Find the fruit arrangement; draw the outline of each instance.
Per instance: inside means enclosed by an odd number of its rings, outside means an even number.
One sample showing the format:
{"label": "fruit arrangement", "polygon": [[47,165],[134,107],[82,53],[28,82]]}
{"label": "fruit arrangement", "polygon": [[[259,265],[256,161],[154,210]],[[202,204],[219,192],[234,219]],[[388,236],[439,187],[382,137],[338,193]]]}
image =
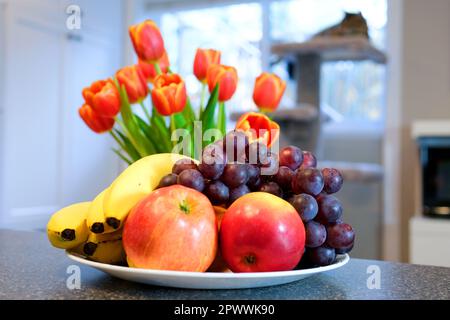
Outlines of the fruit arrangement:
{"label": "fruit arrangement", "polygon": [[[114,150],[129,166],[106,188],[91,201],[71,205],[53,214],[47,225],[48,238],[52,245],[98,262],[150,269],[203,272],[270,272],[329,265],[335,262],[337,254],[348,253],[353,247],[355,235],[351,226],[343,222],[341,202],[333,195],[342,187],[343,179],[338,171],[332,168],[316,169],[317,161],[312,153],[293,146],[278,151],[279,124],[271,120],[270,113],[277,109],[287,84],[274,74],[263,73],[255,79],[253,99],[260,112],[246,112],[237,122],[234,130],[225,134],[226,122],[225,102],[230,100],[236,90],[238,79],[237,70],[220,63],[220,51],[198,48],[194,63],[194,73],[202,85],[203,91],[197,115],[192,106],[183,79],[171,70],[161,33],[153,21],[147,20],[130,28],[130,36],[139,60],[138,64],[121,68],[113,78],[97,81],[83,90],[84,104],[78,111],[87,126],[97,133],[109,132],[121,148]],[[135,111],[134,104],[140,104],[146,119],[141,118]],[[149,95],[152,102],[151,109],[143,103]],[[204,105],[207,88],[211,94]]]}
{"label": "fruit arrangement", "polygon": [[98,262],[150,269],[205,272],[211,271],[254,272],[280,271],[334,264],[337,255],[350,252],[354,243],[355,235],[351,226],[342,221],[342,205],[333,194],[340,190],[343,180],[340,172],[333,168],[317,169],[314,154],[293,146],[286,147],[276,155],[265,144],[251,138],[247,132],[240,130],[232,130],[222,139],[214,142],[203,149],[200,161],[176,154],[157,154],[140,159],[125,169],[113,183],[90,202],[85,202],[66,207],[53,215],[48,224],[48,236],[51,243],[56,247],[71,251]]}
{"label": "fruit arrangement", "polygon": [[[245,195],[257,192],[268,193],[285,200],[293,207],[303,223],[306,236],[304,241],[305,250],[301,265],[303,267],[324,266],[334,263],[336,255],[351,252],[354,242],[355,234],[351,226],[342,221],[343,211],[340,201],[333,195],[339,191],[343,184],[343,178],[340,172],[333,168],[316,169],[317,161],[314,154],[294,146],[285,147],[277,155],[271,153],[263,143],[254,140],[243,130],[235,130],[230,132],[222,139],[208,146],[203,150],[201,162],[198,164],[189,159],[182,159],[176,162],[171,172],[162,178],[158,186],[160,188],[177,184],[197,190],[207,196],[212,204],[233,211],[235,202]],[[276,200],[272,198],[265,205],[270,206]],[[262,196],[254,196],[255,202],[259,202]],[[221,250],[226,251],[227,244],[223,244]],[[247,224],[242,221],[240,229]]]}

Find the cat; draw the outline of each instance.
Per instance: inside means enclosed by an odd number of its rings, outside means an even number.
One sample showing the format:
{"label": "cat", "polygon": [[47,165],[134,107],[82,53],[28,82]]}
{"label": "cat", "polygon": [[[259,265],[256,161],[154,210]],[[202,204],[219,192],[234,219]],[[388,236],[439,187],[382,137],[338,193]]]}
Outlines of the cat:
{"label": "cat", "polygon": [[354,36],[358,35],[363,36],[368,39],[369,38],[367,21],[360,12],[354,13],[345,12],[345,16],[341,22],[335,25],[331,26],[313,36],[315,37],[332,36],[336,36],[340,37],[345,36]]}

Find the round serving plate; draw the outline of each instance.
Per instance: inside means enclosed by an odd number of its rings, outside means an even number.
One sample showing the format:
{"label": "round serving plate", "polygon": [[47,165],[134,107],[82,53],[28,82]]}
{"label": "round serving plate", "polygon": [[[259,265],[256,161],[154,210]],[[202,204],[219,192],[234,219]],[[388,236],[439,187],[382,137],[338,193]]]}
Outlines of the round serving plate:
{"label": "round serving plate", "polygon": [[196,289],[238,289],[264,287],[284,284],[296,281],[321,273],[340,268],[346,264],[350,259],[348,254],[338,255],[335,263],[328,266],[298,270],[274,272],[240,273],[224,272],[225,273],[215,272],[192,272],[143,269],[112,265],[95,262],[74,254],[67,252],[69,258],[81,264],[93,267],[115,277],[130,281],[147,284],[168,287]]}

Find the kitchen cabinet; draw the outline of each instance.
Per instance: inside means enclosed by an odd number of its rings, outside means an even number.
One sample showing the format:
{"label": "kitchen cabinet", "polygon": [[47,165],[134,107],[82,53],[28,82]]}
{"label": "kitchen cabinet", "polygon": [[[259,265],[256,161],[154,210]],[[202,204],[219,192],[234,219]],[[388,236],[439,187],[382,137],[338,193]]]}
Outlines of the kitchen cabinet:
{"label": "kitchen cabinet", "polygon": [[[121,48],[123,32],[122,0],[81,1],[51,0],[2,0],[0,10],[0,87],[2,91],[0,97],[0,210],[0,225],[21,228],[43,228],[53,210],[77,201],[88,200],[108,185],[118,173],[119,161],[111,151],[112,141],[107,135],[96,135],[87,128],[78,116],[77,110],[82,104],[81,89],[95,80],[111,76],[120,67],[122,58]],[[67,16],[66,9],[70,5],[78,5],[81,10],[81,29],[69,30],[66,25]]]}

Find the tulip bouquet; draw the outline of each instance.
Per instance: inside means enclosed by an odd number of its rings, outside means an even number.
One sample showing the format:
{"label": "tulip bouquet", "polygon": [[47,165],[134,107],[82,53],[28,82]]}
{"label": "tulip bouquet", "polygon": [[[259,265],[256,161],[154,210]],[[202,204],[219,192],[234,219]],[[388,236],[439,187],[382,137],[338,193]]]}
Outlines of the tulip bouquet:
{"label": "tulip bouquet", "polygon": [[[205,134],[212,128],[221,135],[226,134],[226,115],[225,102],[231,99],[236,90],[238,82],[237,70],[233,67],[221,64],[221,52],[210,49],[197,49],[194,62],[193,72],[202,85],[202,92],[199,106],[195,111],[187,94],[185,83],[182,77],[171,70],[169,60],[160,31],[153,21],[147,20],[129,28],[130,37],[138,58],[137,64],[119,69],[113,78],[96,81],[82,91],[84,103],[79,110],[79,114],[88,127],[96,133],[109,133],[117,143],[119,148],[113,150],[119,157],[129,164],[145,156],[156,153],[179,152],[198,159],[202,147],[222,137],[215,134]],[[264,73],[256,78],[253,99],[261,112],[250,112],[243,115],[237,122],[236,128],[251,132],[251,137],[255,140],[263,140],[269,146],[278,138],[279,126],[266,114],[274,111],[278,106],[286,86],[284,81],[274,74]],[[151,106],[145,104],[147,96],[151,96]],[[201,136],[200,145],[196,144],[196,134]],[[136,105],[142,109],[141,116],[136,113]],[[209,96],[206,101],[208,90]]]}

